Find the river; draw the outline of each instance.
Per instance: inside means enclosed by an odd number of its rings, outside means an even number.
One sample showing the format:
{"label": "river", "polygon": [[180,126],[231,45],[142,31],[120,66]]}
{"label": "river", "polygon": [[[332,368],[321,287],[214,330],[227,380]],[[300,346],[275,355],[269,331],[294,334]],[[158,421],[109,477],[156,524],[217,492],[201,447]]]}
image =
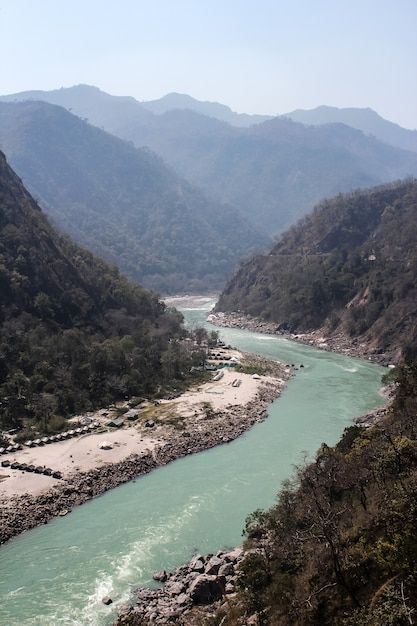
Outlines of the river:
{"label": "river", "polygon": [[[361,414],[382,403],[378,391],[383,368],[368,362],[318,350],[280,338],[232,329],[221,329],[221,336],[226,342],[244,350],[289,363],[303,364],[280,398],[270,406],[268,419],[233,442],[174,462],[132,482],[114,489],[74,510],[69,515],[26,533],[0,548],[0,626],[101,626],[111,623],[117,604],[127,600],[132,587],[150,582],[154,570],[171,568],[189,559],[195,551],[210,552],[239,544],[246,515],[257,508],[271,506],[282,481],[291,476],[295,464],[302,462],[306,454],[311,456],[322,442],[334,444],[352,416]],[[210,303],[182,310],[188,323],[203,322]],[[106,608],[100,600],[107,593],[116,603]]]}

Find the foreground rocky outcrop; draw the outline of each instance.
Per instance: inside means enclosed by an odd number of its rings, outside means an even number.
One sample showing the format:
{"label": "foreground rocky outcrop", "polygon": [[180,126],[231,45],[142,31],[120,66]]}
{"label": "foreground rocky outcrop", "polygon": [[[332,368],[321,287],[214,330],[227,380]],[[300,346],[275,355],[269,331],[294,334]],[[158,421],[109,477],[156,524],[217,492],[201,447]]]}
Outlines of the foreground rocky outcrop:
{"label": "foreground rocky outcrop", "polygon": [[118,617],[114,623],[115,626],[123,626],[129,624],[165,624],[169,623],[186,624],[201,624],[205,618],[216,613],[226,599],[230,601],[235,595],[239,566],[244,557],[243,549],[239,547],[229,551],[219,551],[215,555],[211,554],[206,555],[196,554],[187,564],[177,567],[172,573],[160,572],[156,573],[154,578],[159,580],[163,573],[164,585],[160,588],[140,588],[135,591],[130,604],[120,608]]}
{"label": "foreground rocky outcrop", "polygon": [[393,357],[383,353],[379,350],[374,348],[367,342],[362,342],[358,339],[349,337],[345,334],[341,332],[336,332],[329,335],[323,327],[309,332],[297,333],[292,333],[285,329],[279,324],[241,313],[233,312],[229,313],[220,312],[216,313],[211,313],[207,318],[210,323],[220,327],[235,328],[243,329],[266,334],[282,336],[291,340],[320,349],[338,353],[348,356],[363,358],[382,365],[388,364],[393,361]]}
{"label": "foreground rocky outcrop", "polygon": [[25,531],[46,523],[55,516],[68,513],[73,508],[110,489],[151,471],[176,459],[234,440],[256,423],[266,419],[268,405],[279,396],[291,374],[289,370],[280,364],[267,361],[258,357],[252,357],[268,366],[270,375],[267,381],[261,385],[256,397],[245,405],[231,405],[225,410],[212,413],[209,418],[197,424],[189,422],[184,430],[170,436],[169,441],[162,443],[152,451],[148,451],[140,455],[133,455],[117,463],[109,463],[90,471],[75,473],[66,479],[58,482],[54,487],[37,496],[29,494],[7,498],[0,502],[0,544]]}

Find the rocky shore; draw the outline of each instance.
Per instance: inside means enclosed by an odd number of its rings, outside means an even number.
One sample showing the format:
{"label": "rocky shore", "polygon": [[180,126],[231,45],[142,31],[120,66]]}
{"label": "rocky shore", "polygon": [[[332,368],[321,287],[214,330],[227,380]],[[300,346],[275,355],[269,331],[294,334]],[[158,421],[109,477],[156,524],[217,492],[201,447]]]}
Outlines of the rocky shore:
{"label": "rocky shore", "polygon": [[[239,565],[252,550],[244,551],[241,546],[229,551],[220,551],[215,554],[196,555],[187,563],[178,567],[172,572],[161,571],[154,574],[154,580],[165,584],[160,588],[141,587],[135,590],[129,603],[119,608],[117,619],[113,622],[113,626],[124,626],[138,624],[142,626],[154,624],[177,624],[181,626],[200,626],[211,623],[210,618],[217,617],[229,613],[233,604],[240,604],[237,593],[239,572]],[[386,395],[388,402],[387,406],[378,408],[354,419],[356,425],[367,428],[373,426],[385,416],[392,398],[392,388],[387,388]],[[246,625],[258,623],[256,616],[248,616],[245,621]],[[104,603],[112,602],[110,598],[103,598]]]}
{"label": "rocky shore", "polygon": [[164,571],[155,573],[154,579],[163,583],[162,588],[140,588],[135,591],[129,604],[120,608],[118,618],[114,621],[114,626],[122,626],[134,624],[165,624],[172,623],[192,625],[200,625],[204,623],[205,619],[219,611],[224,603],[230,604],[236,596],[236,588],[239,566],[244,557],[243,549],[239,547],[229,551],[205,555],[196,554],[187,564],[177,567],[171,574]]}
{"label": "rocky shore", "polygon": [[139,455],[133,454],[124,460],[116,463],[109,463],[86,472],[75,472],[66,479],[60,481],[53,487],[37,496],[26,494],[5,499],[0,504],[0,544],[5,542],[25,531],[46,523],[55,516],[67,514],[75,507],[117,486],[149,472],[176,459],[234,440],[256,423],[266,419],[268,405],[279,396],[286,382],[291,375],[290,371],[281,364],[273,363],[261,358],[251,357],[256,359],[256,363],[263,363],[269,374],[268,380],[261,385],[255,398],[244,405],[231,405],[224,410],[211,412],[203,422],[194,423],[192,419],[187,421],[183,430],[170,434],[170,438],[150,451],[145,451]]}
{"label": "rocky shore", "polygon": [[245,329],[255,332],[285,337],[291,340],[323,350],[339,353],[344,355],[366,359],[382,365],[386,365],[392,362],[391,356],[374,350],[368,343],[362,343],[357,339],[348,337],[344,334],[339,332],[328,335],[324,328],[302,333],[291,333],[283,329],[279,324],[267,321],[241,313],[227,313],[220,312],[209,314],[207,319],[211,324],[221,327]]}

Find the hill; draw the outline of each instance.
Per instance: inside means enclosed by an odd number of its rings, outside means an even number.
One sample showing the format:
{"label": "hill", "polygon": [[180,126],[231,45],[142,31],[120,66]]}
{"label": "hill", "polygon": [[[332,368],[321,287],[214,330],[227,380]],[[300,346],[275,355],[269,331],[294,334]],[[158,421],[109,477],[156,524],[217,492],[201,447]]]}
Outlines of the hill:
{"label": "hill", "polygon": [[131,125],[123,130],[123,136],[132,140],[137,145],[146,145],[159,154],[183,176],[206,191],[211,196],[236,206],[251,221],[255,221],[268,233],[279,233],[293,223],[324,197],[393,180],[417,173],[417,157],[415,153],[397,149],[342,124],[308,127],[283,118],[278,118],[247,128],[240,129],[192,111],[174,110],[157,116],[144,124]]}
{"label": "hill", "polygon": [[185,291],[202,291],[219,288],[240,258],[246,255],[248,250],[264,246],[267,240],[235,210],[218,202],[211,201],[201,192],[180,178],[149,150],[139,149],[87,123],[60,107],[40,102],[0,103],[0,143],[13,166],[57,226],[94,252],[117,266],[131,278],[150,287],[166,293]]}
{"label": "hill", "polygon": [[217,307],[223,311],[241,311],[276,322],[284,329],[300,332],[321,328],[325,334],[341,332],[368,346],[368,351],[390,354],[399,358],[406,347],[417,347],[417,181],[410,180],[346,195],[340,195],[319,205],[314,211],[285,233],[269,255],[255,257],[243,265],[227,286],[220,298]]}
{"label": "hill", "polygon": [[189,110],[208,116],[238,127],[247,127],[271,119],[272,116],[240,113],[233,112],[228,106],[216,102],[200,101],[186,94],[170,93],[156,100],[148,101],[139,101],[132,97],[126,96],[113,96],[93,86],[81,84],[71,87],[48,91],[36,90],[21,92],[0,97],[0,101],[11,102],[32,100],[39,101],[44,101],[61,106],[70,110],[82,118],[86,118],[92,123],[116,134],[125,127],[135,123],[150,122],[153,114],[159,115],[174,110]]}
{"label": "hill", "polygon": [[44,431],[53,426],[55,417],[103,405],[117,399],[154,392],[161,386],[182,379],[195,358],[190,350],[183,352],[180,341],[184,334],[179,313],[168,310],[156,297],[141,287],[130,283],[113,268],[54,231],[34,200],[25,189],[20,180],[7,164],[4,154],[0,152],[0,286],[1,292],[0,315],[0,425],[4,427],[20,425],[23,417],[41,424]]}
{"label": "hill", "polygon": [[146,109],[133,97],[113,96],[93,86],[80,84],[69,88],[63,88],[47,91],[35,90],[0,96],[0,102],[42,101],[63,107],[86,121],[115,134],[125,126],[145,122],[153,117],[152,113]]}
{"label": "hill", "polygon": [[237,127],[248,127],[272,118],[272,116],[253,114],[237,113],[225,105],[217,102],[203,101],[198,100],[186,94],[182,94],[174,92],[166,95],[159,99],[151,101],[142,101],[141,104],[144,108],[158,115],[174,110],[188,110],[196,112],[206,116],[211,117]]}
{"label": "hill", "polygon": [[80,86],[51,92],[26,92],[6,97],[10,99],[23,99],[36,96],[59,104],[82,116],[87,115],[90,122],[124,139],[132,141],[138,147],[147,146],[156,152],[181,176],[204,190],[209,196],[237,207],[252,224],[255,220],[267,236],[281,232],[309,211],[311,207],[325,197],[391,181],[417,174],[417,155],[413,152],[401,150],[343,124],[330,124],[309,127],[285,118],[276,118],[245,128],[240,128],[193,110],[175,109],[156,115],[132,99],[116,98],[92,87]]}
{"label": "hill", "polygon": [[375,111],[369,108],[341,108],[326,106],[321,106],[308,110],[299,109],[286,114],[284,117],[292,119],[293,121],[309,125],[320,125],[327,124],[342,123],[362,131],[366,134],[375,136],[379,140],[396,147],[417,152],[417,130],[410,130],[383,118]]}

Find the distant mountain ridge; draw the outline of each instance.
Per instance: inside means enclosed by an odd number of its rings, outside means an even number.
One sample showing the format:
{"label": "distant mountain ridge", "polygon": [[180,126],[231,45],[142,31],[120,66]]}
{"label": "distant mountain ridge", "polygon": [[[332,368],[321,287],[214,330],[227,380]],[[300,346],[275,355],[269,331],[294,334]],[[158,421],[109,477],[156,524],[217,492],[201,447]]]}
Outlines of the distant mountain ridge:
{"label": "distant mountain ridge", "polygon": [[164,293],[216,289],[220,287],[238,261],[250,249],[263,247],[268,241],[233,208],[211,200],[168,168],[161,159],[146,149],[139,149],[87,123],[60,107],[41,102],[0,103],[0,143],[18,173],[59,227],[93,251],[117,266],[137,281]]}
{"label": "distant mountain ridge", "polygon": [[373,110],[369,108],[340,108],[323,105],[310,110],[300,109],[288,113],[283,116],[291,119],[296,122],[311,125],[319,125],[337,123],[342,123],[357,129],[368,135],[372,135],[390,145],[403,149],[417,152],[417,130],[412,130],[406,129],[397,124],[385,119]]}
{"label": "distant mountain ridge", "polygon": [[268,255],[258,256],[243,264],[221,295],[217,307],[221,311],[241,311],[275,322],[284,329],[299,332],[323,328],[325,335],[341,331],[367,346],[369,352],[386,353],[400,360],[405,349],[417,349],[417,180],[409,180],[336,197],[322,202],[315,210],[286,232]]}
{"label": "distant mountain ridge", "polygon": [[308,127],[284,118],[276,118],[249,128],[240,129],[191,111],[177,110],[160,115],[152,123],[130,127],[128,133],[135,145],[147,145],[157,152],[182,175],[211,195],[236,206],[252,221],[256,219],[266,232],[278,233],[285,229],[324,197],[417,174],[417,154],[394,148],[345,125],[339,124]]}
{"label": "distant mountain ridge", "polygon": [[[87,117],[92,124],[104,127],[107,131],[133,143],[138,147],[146,146],[161,156],[179,175],[200,188],[217,201],[233,204],[252,223],[256,222],[266,235],[277,234],[292,224],[322,198],[364,187],[380,184],[417,174],[417,153],[394,147],[345,124],[304,125],[284,117],[276,117],[261,123],[241,128],[189,109],[174,109],[155,114],[133,99],[109,96],[95,87],[81,86],[49,92],[28,92],[6,97],[10,99],[25,99],[29,95],[50,99],[78,115]],[[174,100],[184,102],[183,96],[174,95]]]}
{"label": "distant mountain ridge", "polygon": [[158,115],[175,110],[190,110],[206,116],[211,117],[237,127],[247,127],[272,119],[273,116],[255,114],[237,113],[227,106],[216,102],[198,100],[186,94],[182,94],[174,92],[166,95],[159,99],[151,101],[142,101],[141,105],[148,110]]}
{"label": "distant mountain ridge", "polygon": [[[141,101],[129,96],[114,96],[107,93],[94,86],[81,84],[72,87],[53,90],[49,91],[35,90],[0,96],[0,101],[11,102],[26,100],[44,101],[64,107],[72,111],[79,116],[88,119],[94,124],[115,132],[122,116],[125,124],[141,120],[151,120],[152,114],[160,115],[173,110],[189,110],[230,124],[239,127],[247,127],[270,119],[274,116],[239,113],[235,112],[229,107],[218,102],[201,101],[188,95],[174,92],[152,101]],[[112,124],[115,128],[111,129]]]}

